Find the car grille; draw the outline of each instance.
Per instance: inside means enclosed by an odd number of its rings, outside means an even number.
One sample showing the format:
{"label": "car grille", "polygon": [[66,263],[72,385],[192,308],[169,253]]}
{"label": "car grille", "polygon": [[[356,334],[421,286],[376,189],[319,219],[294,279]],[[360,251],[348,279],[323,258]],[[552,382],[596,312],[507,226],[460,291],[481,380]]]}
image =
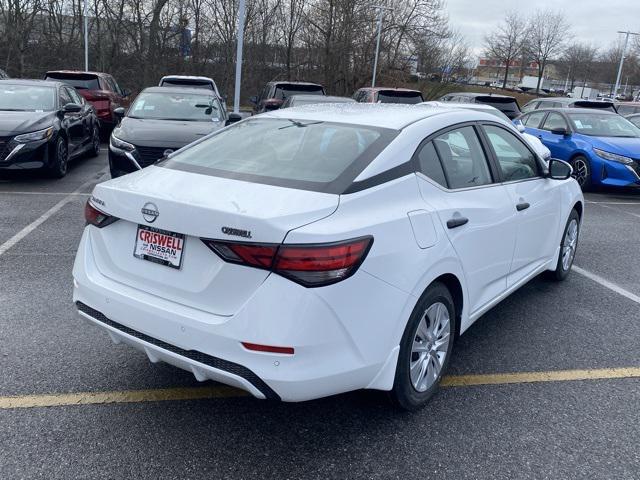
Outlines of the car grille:
{"label": "car grille", "polygon": [[164,151],[168,149],[168,147],[158,147],[136,146],[136,150],[138,154],[137,157],[138,162],[142,168],[146,167],[152,164],[164,156]]}
{"label": "car grille", "polygon": [[5,160],[6,158],[12,150],[11,146],[10,148],[10,143],[12,139],[12,137],[0,137],[0,162]]}

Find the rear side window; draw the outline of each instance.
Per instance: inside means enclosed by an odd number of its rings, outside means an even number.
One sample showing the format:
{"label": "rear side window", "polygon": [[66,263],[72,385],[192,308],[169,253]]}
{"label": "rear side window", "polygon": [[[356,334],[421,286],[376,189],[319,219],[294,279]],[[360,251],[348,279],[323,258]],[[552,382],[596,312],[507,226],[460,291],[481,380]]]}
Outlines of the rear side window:
{"label": "rear side window", "polygon": [[493,126],[487,125],[484,128],[490,144],[493,149],[501,170],[504,181],[514,181],[537,177],[538,175],[538,166],[534,154],[513,134],[501,128]]}
{"label": "rear side window", "polygon": [[381,152],[398,133],[394,130],[338,123],[274,118],[258,118],[244,121],[196,143],[171,157],[163,166],[170,168],[253,182],[332,193],[343,193],[360,172]]}
{"label": "rear side window", "polygon": [[465,127],[452,130],[437,137],[432,141],[441,160],[448,182],[449,188],[454,189],[465,188],[490,184],[492,180],[484,151],[473,127]]}
{"label": "rear side window", "polygon": [[447,188],[447,183],[443,168],[437,153],[432,142],[429,142],[421,148],[417,154],[417,157],[420,171],[425,175],[443,187]]}
{"label": "rear side window", "polygon": [[535,112],[525,116],[523,119],[523,123],[528,127],[533,128],[539,128],[541,123],[545,116],[546,112]]}

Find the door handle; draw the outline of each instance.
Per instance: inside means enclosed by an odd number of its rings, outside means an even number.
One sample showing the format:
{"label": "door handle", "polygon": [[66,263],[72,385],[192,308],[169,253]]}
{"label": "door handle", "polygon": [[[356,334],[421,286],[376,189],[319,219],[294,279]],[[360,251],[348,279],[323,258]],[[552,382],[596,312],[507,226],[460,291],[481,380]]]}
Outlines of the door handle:
{"label": "door handle", "polygon": [[516,205],[517,212],[518,211],[522,211],[528,209],[530,206],[530,204],[526,202],[523,202]]}
{"label": "door handle", "polygon": [[468,218],[464,217],[454,217],[456,218],[452,218],[447,221],[447,226],[449,229],[453,229],[464,225],[468,223]]}

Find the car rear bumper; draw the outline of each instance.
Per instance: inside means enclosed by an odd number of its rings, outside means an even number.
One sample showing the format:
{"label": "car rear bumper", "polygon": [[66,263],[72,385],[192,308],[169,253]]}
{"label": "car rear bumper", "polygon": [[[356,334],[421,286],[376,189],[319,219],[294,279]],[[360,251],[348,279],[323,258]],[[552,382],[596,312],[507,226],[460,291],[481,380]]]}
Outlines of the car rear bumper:
{"label": "car rear bumper", "polygon": [[[403,317],[409,296],[368,274],[360,272],[342,283],[350,282],[350,288],[340,284],[318,289],[307,289],[274,274],[270,275],[237,313],[227,316],[217,315],[161,298],[108,278],[101,274],[94,260],[90,238],[85,229],[74,267],[74,300],[82,317],[107,331],[114,341],[126,343],[145,352],[152,362],[164,361],[191,372],[201,381],[211,379],[246,390],[257,398],[278,399],[285,401],[303,401],[363,388],[391,389],[393,381],[385,376],[386,382],[377,381],[382,370],[395,372],[395,363],[389,367],[389,358],[394,358],[399,339],[395,338],[398,319]],[[362,298],[352,297],[353,304],[344,307],[354,318],[348,318],[325,297],[318,293],[322,290],[345,297],[351,289],[362,292]],[[242,342],[264,345],[295,348],[293,355],[253,351],[245,348]],[[354,325],[360,322],[368,326],[366,331]]]}

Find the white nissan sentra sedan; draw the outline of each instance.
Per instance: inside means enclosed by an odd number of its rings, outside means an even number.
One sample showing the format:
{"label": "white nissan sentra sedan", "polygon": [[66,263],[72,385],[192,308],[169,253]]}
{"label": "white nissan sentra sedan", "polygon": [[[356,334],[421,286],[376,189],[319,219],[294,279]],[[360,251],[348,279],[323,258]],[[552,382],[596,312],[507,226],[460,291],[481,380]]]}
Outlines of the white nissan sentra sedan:
{"label": "white nissan sentra sedan", "polygon": [[358,389],[387,390],[401,407],[413,410],[425,404],[445,373],[454,348],[454,338],[505,297],[542,271],[561,281],[571,271],[585,202],[568,164],[558,160],[542,161],[511,124],[479,111],[364,104],[296,107],[250,118],[183,148],[158,165],[97,185],[86,206],[86,224],[74,266],[74,300],[81,316],[105,330],[116,343],[124,342],[144,351],[152,362],[163,361],[192,372],[198,380],[210,379],[238,387],[260,398],[301,401]]}

